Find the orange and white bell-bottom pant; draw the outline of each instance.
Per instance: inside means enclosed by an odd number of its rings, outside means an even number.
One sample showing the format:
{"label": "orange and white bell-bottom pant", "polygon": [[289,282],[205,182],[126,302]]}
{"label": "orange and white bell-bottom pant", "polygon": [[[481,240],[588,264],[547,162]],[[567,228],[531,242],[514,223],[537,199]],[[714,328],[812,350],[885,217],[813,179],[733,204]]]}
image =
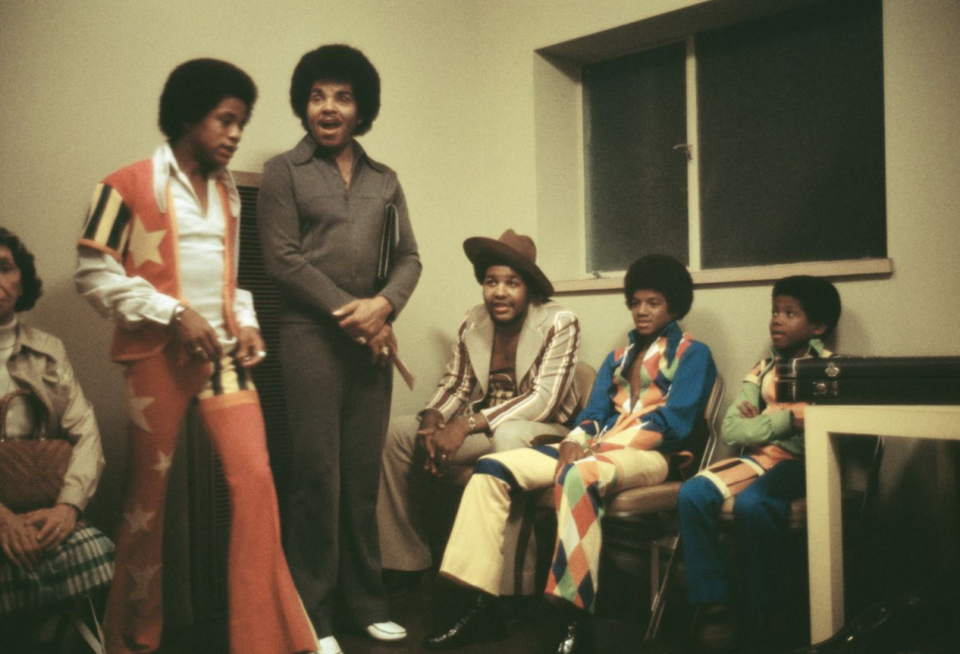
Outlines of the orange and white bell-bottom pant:
{"label": "orange and white bell-bottom pant", "polygon": [[231,654],[286,654],[315,651],[317,639],[294,586],[281,548],[278,505],[269,461],[259,397],[246,370],[230,356],[212,364],[191,359],[180,345],[170,345],[161,353],[128,365],[126,373],[130,445],[129,483],[116,550],[115,572],[104,619],[107,654],[150,653],[158,648],[162,630],[162,531],[168,472],[188,405],[196,396],[203,425],[221,461],[230,493],[232,513],[228,565],[229,638]]}

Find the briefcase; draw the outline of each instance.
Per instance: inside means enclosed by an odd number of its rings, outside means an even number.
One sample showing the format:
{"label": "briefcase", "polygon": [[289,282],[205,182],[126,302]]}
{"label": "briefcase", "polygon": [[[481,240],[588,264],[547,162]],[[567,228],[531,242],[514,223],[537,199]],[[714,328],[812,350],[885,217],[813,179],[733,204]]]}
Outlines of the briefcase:
{"label": "briefcase", "polygon": [[928,405],[960,404],[960,357],[832,357],[828,358],[796,359],[777,364],[776,398],[781,402],[806,402],[820,404],[895,404]]}

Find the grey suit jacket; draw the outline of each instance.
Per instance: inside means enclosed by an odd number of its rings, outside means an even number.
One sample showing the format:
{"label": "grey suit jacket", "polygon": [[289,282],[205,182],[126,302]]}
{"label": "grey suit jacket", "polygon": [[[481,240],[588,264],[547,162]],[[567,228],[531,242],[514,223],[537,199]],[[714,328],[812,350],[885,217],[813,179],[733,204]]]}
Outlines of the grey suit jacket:
{"label": "grey suit jacket", "polygon": [[[354,299],[383,295],[394,306],[394,317],[398,316],[418,283],[421,266],[403,192],[394,170],[369,158],[359,144],[354,141],[355,163],[350,189],[346,188],[336,163],[318,155],[315,141],[308,135],[292,150],[272,158],[265,165],[257,204],[257,219],[266,271],[278,283],[281,293],[280,320],[288,322],[313,321],[326,316]],[[386,286],[378,292],[375,283],[385,209],[390,202],[398,208],[399,236],[393,267]]]}

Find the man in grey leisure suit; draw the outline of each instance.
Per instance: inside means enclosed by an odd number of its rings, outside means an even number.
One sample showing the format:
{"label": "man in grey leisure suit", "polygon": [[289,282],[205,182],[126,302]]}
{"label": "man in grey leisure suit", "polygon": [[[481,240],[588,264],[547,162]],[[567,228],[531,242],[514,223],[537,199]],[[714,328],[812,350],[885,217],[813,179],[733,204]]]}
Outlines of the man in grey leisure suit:
{"label": "man in grey leisure suit", "polygon": [[[355,139],[370,130],[380,108],[380,78],[375,68],[361,51],[341,44],[324,45],[302,56],[291,80],[291,106],[307,133],[294,148],[265,163],[257,210],[264,265],[280,290],[280,352],[294,463],[282,540],[294,581],[319,637],[318,654],[340,654],[341,648],[334,633],[333,610],[377,641],[398,641],[407,637],[405,628],[389,620],[389,606],[382,582],[375,516],[381,448],[389,422],[396,340],[392,327],[418,283],[421,265],[403,190],[393,169],[371,158]],[[385,280],[377,280],[384,226],[389,207],[396,209],[397,235],[392,264]]]}
{"label": "man in grey leisure suit", "polygon": [[[452,358],[431,399],[418,415],[395,418],[391,423],[384,452],[377,512],[383,568],[404,571],[419,571],[431,567],[431,554],[423,529],[419,495],[430,475],[442,476],[450,464],[471,465],[484,454],[529,446],[534,438],[542,434],[565,436],[579,397],[573,381],[579,345],[579,325],[576,315],[548,299],[553,292],[552,284],[536,264],[536,248],[531,238],[508,230],[497,240],[479,237],[467,239],[463,246],[483,290],[483,303],[472,308],[461,323]],[[513,588],[513,579],[504,579],[504,586]]]}

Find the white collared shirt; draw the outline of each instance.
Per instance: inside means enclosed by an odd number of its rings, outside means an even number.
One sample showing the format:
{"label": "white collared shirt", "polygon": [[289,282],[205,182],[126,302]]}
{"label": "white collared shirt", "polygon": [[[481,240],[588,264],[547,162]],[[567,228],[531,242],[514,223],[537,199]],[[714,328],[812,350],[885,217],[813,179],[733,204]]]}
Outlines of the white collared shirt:
{"label": "white collared shirt", "polygon": [[[206,319],[217,334],[224,349],[231,349],[237,340],[228,336],[225,328],[222,291],[225,225],[224,212],[217,182],[222,181],[228,189],[228,198],[234,215],[239,215],[239,198],[232,177],[226,167],[209,177],[207,193],[207,209],[205,213],[193,186],[180,168],[168,143],[163,143],[153,155],[154,189],[160,212],[166,211],[166,190],[169,185],[177,223],[182,295],[191,307]],[[104,252],[80,246],[75,281],[82,296],[90,300],[97,312],[127,329],[135,329],[146,320],[168,325],[179,300],[156,290],[154,286],[140,276],[129,277],[120,263]],[[239,326],[258,327],[251,293],[237,288],[233,308]]]}

